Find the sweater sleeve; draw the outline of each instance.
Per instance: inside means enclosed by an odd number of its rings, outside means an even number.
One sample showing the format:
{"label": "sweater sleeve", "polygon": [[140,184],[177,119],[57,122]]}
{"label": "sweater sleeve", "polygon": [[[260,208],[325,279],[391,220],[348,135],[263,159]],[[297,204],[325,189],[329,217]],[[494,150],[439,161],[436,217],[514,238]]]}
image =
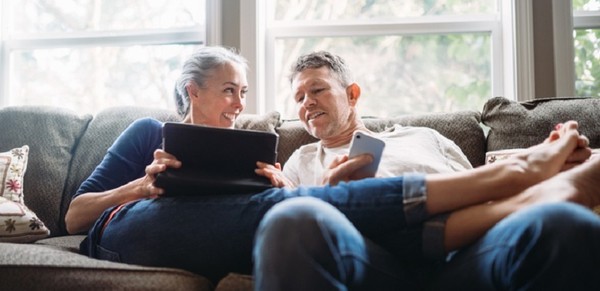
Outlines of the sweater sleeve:
{"label": "sweater sleeve", "polygon": [[151,163],[153,159],[153,152],[162,146],[162,123],[156,119],[148,118],[143,118],[135,121],[126,128],[110,147],[100,164],[96,167],[89,177],[83,182],[73,197],[73,198],[81,194],[91,192],[101,192],[116,188],[145,175],[145,167]]}

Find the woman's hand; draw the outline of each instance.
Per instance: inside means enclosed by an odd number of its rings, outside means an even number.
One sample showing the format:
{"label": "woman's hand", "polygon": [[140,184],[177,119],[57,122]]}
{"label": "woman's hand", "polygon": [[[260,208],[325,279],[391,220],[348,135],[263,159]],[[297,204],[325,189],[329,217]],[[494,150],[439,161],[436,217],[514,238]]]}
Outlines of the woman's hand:
{"label": "woman's hand", "polygon": [[137,187],[140,198],[155,198],[164,193],[164,189],[154,186],[157,174],[158,174],[164,171],[168,168],[177,168],[181,167],[181,162],[172,155],[158,148],[153,154],[154,158],[153,162],[145,168],[146,175],[142,178],[134,182],[138,183]]}
{"label": "woman's hand", "polygon": [[284,187],[293,187],[293,183],[290,181],[283,175],[280,163],[275,163],[275,165],[268,164],[263,162],[257,162],[257,169],[254,170],[257,174],[268,178],[273,186],[281,188]]}

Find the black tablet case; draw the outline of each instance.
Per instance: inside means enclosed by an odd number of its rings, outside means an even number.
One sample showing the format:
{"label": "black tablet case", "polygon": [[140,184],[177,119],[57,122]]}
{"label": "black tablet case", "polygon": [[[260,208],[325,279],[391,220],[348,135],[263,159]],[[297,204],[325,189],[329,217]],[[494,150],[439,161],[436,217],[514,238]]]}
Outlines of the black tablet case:
{"label": "black tablet case", "polygon": [[276,163],[277,153],[278,135],[274,133],[259,131],[210,127],[190,124],[167,122],[163,126],[163,149],[177,158],[182,164],[181,168],[176,169],[170,168],[156,176],[155,186],[165,189],[164,196],[185,195],[213,195],[258,193],[273,187],[268,179],[255,173],[256,162],[260,161],[272,164]]}

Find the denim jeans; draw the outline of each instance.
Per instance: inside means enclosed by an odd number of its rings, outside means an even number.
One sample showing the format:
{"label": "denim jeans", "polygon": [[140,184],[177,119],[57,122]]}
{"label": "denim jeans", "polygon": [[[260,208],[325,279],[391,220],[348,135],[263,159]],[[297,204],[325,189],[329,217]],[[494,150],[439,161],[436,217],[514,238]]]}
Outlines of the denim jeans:
{"label": "denim jeans", "polygon": [[600,273],[600,218],[586,208],[570,203],[560,203],[535,206],[511,215],[496,225],[474,244],[451,255],[440,273],[430,268],[435,278],[428,278],[418,272],[424,270],[418,262],[407,260],[395,252],[372,243],[336,209],[316,199],[296,198],[280,203],[267,213],[257,232],[255,252],[255,284],[256,290],[476,290],[597,290]]}
{"label": "denim jeans", "polygon": [[[420,235],[408,236],[412,234],[420,234],[421,230],[407,231],[406,220],[404,214],[403,177],[379,179],[368,179],[346,183],[341,183],[337,186],[311,187],[292,189],[271,189],[255,195],[245,195],[177,197],[164,197],[134,201],[105,211],[90,230],[86,239],[81,243],[81,252],[92,257],[120,262],[152,266],[182,268],[203,275],[215,282],[230,272],[252,273],[252,252],[254,236],[260,222],[266,212],[275,204],[289,198],[306,196],[319,198],[338,209],[366,236],[384,241],[397,237],[397,234],[407,233],[406,238],[415,249],[421,249]],[[417,203],[410,212],[423,214]]]}
{"label": "denim jeans", "polygon": [[598,290],[600,274],[600,217],[588,209],[572,203],[555,203],[535,206],[512,214],[500,222],[476,243],[453,254],[437,282],[437,290]]}

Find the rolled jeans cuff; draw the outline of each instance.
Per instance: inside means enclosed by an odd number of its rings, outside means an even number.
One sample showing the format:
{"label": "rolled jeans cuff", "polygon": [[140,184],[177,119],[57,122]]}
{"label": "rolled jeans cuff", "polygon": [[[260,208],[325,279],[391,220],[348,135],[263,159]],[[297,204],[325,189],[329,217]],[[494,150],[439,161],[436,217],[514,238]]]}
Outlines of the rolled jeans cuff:
{"label": "rolled jeans cuff", "polygon": [[403,175],[403,205],[406,222],[408,226],[419,224],[426,220],[429,216],[426,209],[425,204],[427,198],[425,180],[425,175],[420,173],[411,173]]}
{"label": "rolled jeans cuff", "polygon": [[443,259],[446,255],[444,244],[444,236],[445,232],[446,222],[449,216],[449,212],[444,214],[436,215],[425,222],[423,227],[422,238],[423,245],[422,243],[423,252],[426,257],[433,259]]}

